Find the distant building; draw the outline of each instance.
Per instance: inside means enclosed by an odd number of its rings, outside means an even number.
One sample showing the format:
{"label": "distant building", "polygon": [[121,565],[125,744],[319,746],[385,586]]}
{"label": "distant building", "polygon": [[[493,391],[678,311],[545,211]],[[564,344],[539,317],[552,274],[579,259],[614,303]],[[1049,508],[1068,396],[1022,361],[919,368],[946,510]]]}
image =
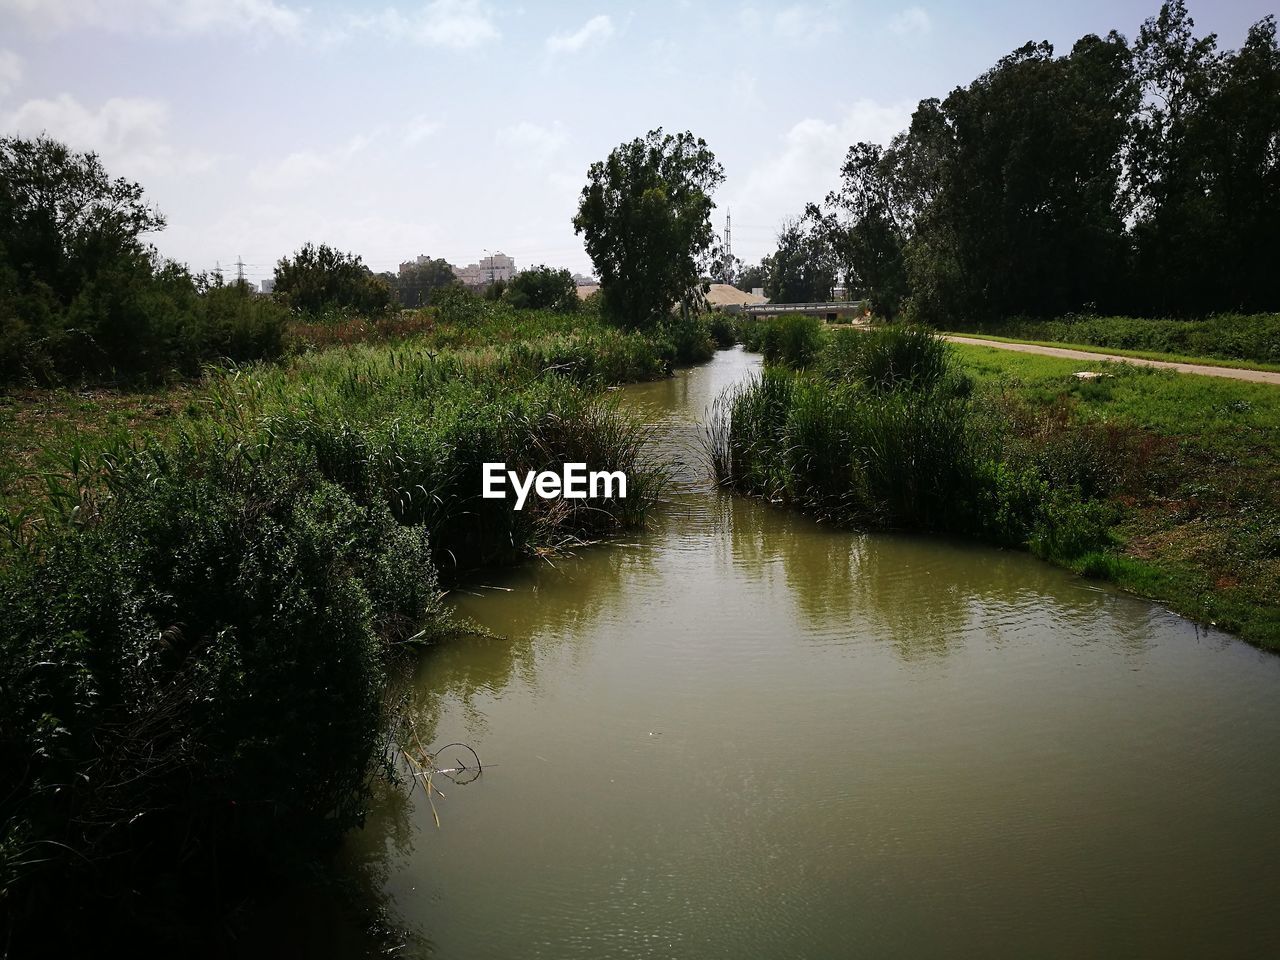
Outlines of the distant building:
{"label": "distant building", "polygon": [[275,281],[273,277],[268,279],[265,279],[260,282],[260,289],[263,294],[271,294],[274,289]]}
{"label": "distant building", "polygon": [[400,263],[398,269],[398,273],[402,275],[416,267],[422,266],[432,259],[426,254],[421,254],[414,259]]}
{"label": "distant building", "polygon": [[510,281],[517,271],[514,259],[499,252],[481,259],[479,263],[473,263],[461,268],[454,266],[455,276],[466,286],[484,286],[497,281]]}
{"label": "distant building", "polygon": [[589,276],[577,273],[571,275],[576,286],[590,286],[597,285],[598,281],[594,278]]}

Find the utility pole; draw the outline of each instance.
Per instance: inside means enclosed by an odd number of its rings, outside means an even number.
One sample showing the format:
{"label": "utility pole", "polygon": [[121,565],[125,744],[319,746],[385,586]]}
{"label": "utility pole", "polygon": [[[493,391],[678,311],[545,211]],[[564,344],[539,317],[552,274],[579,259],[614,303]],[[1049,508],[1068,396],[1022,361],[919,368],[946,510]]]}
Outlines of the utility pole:
{"label": "utility pole", "polygon": [[722,270],[723,278],[725,283],[732,284],[734,280],[734,259],[731,244],[731,212],[727,207],[726,212],[726,224],[724,234],[724,247],[723,252],[724,264]]}

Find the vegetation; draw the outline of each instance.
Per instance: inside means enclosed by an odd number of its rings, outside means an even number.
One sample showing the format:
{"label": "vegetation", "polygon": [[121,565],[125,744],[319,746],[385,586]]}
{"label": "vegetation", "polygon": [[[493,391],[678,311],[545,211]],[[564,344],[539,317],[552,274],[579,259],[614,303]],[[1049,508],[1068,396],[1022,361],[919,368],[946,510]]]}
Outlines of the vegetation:
{"label": "vegetation", "polygon": [[140,238],[165,226],[164,218],[145,202],[140,185],[109,177],[95,154],[76,154],[60,143],[42,137],[32,140],[0,138],[0,385],[24,382],[48,383],[89,381],[152,382],[198,373],[203,362],[220,358],[244,361],[281,354],[287,313],[277,305],[254,295],[243,284],[224,285],[219,277],[194,277],[183,267],[163,261]]}
{"label": "vegetation", "polygon": [[583,234],[587,252],[600,279],[604,314],[613,321],[634,330],[662,326],[677,305],[686,313],[701,306],[705,260],[715,239],[710,221],[711,193],[723,180],[723,170],[705,143],[688,132],[665,135],[660,128],[614,149],[606,160],[591,164],[574,221],[575,232]]}
{"label": "vegetation", "polygon": [[1059,319],[1038,321],[1018,320],[982,327],[983,332],[1005,337],[1094,346],[1104,348],[1267,364],[1280,364],[1280,314],[1221,314],[1202,320],[1189,320],[1069,315]]}
{"label": "vegetation", "polygon": [[509,283],[504,294],[505,299],[517,308],[549,309],[561,312],[572,312],[577,310],[580,302],[575,281],[569,271],[541,265],[518,273]]}
{"label": "vegetation", "polygon": [[364,315],[377,315],[389,309],[393,300],[390,286],[366,267],[358,255],[343,252],[323,244],[317,246],[308,242],[290,258],[281,258],[275,269],[273,296],[297,312],[316,318],[328,312],[351,312]]}
{"label": "vegetation", "polygon": [[417,263],[404,269],[397,274],[387,274],[383,276],[391,290],[396,303],[403,308],[416,308],[425,306],[430,302],[434,291],[441,288],[461,285],[455,274],[452,266],[444,259],[436,258]]}
{"label": "vegetation", "polygon": [[1019,548],[1170,604],[1181,613],[1222,626],[1263,647],[1280,650],[1280,435],[1280,395],[1274,387],[1091,362],[1098,379],[1076,378],[1082,363],[971,346],[951,347],[924,331],[893,327],[872,332],[821,330],[819,346],[797,372],[796,353],[782,350],[761,378],[721,398],[712,432],[713,461],[722,483],[744,492],[790,503],[830,520],[875,529],[919,529],[968,536]]}
{"label": "vegetation", "polygon": [[[1215,35],[1197,37],[1183,0],[1169,0],[1131,42],[1117,32],[1081,37],[1064,56],[1047,43],[1028,43],[946,98],[921,100],[907,128],[886,147],[862,142],[848,149],[839,189],[828,196],[816,221],[852,287],[870,295],[876,313],[953,329],[1021,317],[1034,320],[1078,312],[1110,312],[1159,317],[1202,317],[1226,311],[1257,312],[1280,308],[1269,265],[1280,259],[1280,158],[1273,147],[1280,127],[1280,54],[1272,15],[1254,24],[1239,51],[1219,51]],[[776,258],[792,245],[785,231]],[[814,270],[826,263],[819,251]]]}

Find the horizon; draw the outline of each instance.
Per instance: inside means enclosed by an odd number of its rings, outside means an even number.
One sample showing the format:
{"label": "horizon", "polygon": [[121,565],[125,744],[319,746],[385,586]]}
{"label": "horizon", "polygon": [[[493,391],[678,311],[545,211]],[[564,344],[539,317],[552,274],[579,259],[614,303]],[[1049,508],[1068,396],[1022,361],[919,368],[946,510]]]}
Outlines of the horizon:
{"label": "horizon", "polygon": [[[666,3],[644,9],[618,4],[515,5],[454,0],[399,6],[328,2],[303,6],[277,0],[121,0],[109,13],[101,0],[0,0],[0,128],[4,136],[45,134],[100,155],[109,173],[139,182],[169,225],[149,238],[162,255],[201,271],[245,265],[245,277],[256,284],[272,275],[275,262],[310,241],[357,253],[377,273],[424,254],[461,266],[502,251],[522,269],[542,263],[593,276],[595,271],[570,223],[589,165],[620,144],[658,126],[703,137],[726,170],[712,219],[718,233],[732,211],[734,253],[749,264],[771,251],[779,225],[834,188],[846,149],[859,139],[884,143],[905,126],[918,101],[969,83],[1003,56],[1029,40],[1049,40],[1061,54],[1081,35],[1117,30],[1131,40],[1159,3],[1085,1],[1071,6],[988,3],[803,3],[784,6]],[[1212,5],[1189,3],[1199,33],[1217,33],[1221,49],[1238,48],[1249,26],[1272,11],[1252,0]]]}

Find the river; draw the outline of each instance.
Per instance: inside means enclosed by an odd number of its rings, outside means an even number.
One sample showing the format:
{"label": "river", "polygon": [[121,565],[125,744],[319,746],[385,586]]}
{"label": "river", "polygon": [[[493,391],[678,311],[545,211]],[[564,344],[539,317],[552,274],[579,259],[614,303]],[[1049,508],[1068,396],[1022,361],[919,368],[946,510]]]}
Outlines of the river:
{"label": "river", "polygon": [[[722,388],[747,376],[759,359],[736,349],[667,380],[623,388],[624,400],[655,425],[662,455],[678,463],[671,496],[643,537],[489,575],[454,599],[458,610],[496,634],[432,648],[419,664],[415,707],[432,742],[467,741],[488,767],[465,787],[440,779],[439,829],[422,794],[385,796],[342,852],[343,868],[384,912],[397,955],[451,958],[962,956],[1280,957],[1280,658],[1019,553],[918,536],[864,535],[829,528],[773,506],[718,493],[708,481],[698,442],[709,404]],[[318,953],[347,954],[351,945],[315,914],[301,918]]]}

